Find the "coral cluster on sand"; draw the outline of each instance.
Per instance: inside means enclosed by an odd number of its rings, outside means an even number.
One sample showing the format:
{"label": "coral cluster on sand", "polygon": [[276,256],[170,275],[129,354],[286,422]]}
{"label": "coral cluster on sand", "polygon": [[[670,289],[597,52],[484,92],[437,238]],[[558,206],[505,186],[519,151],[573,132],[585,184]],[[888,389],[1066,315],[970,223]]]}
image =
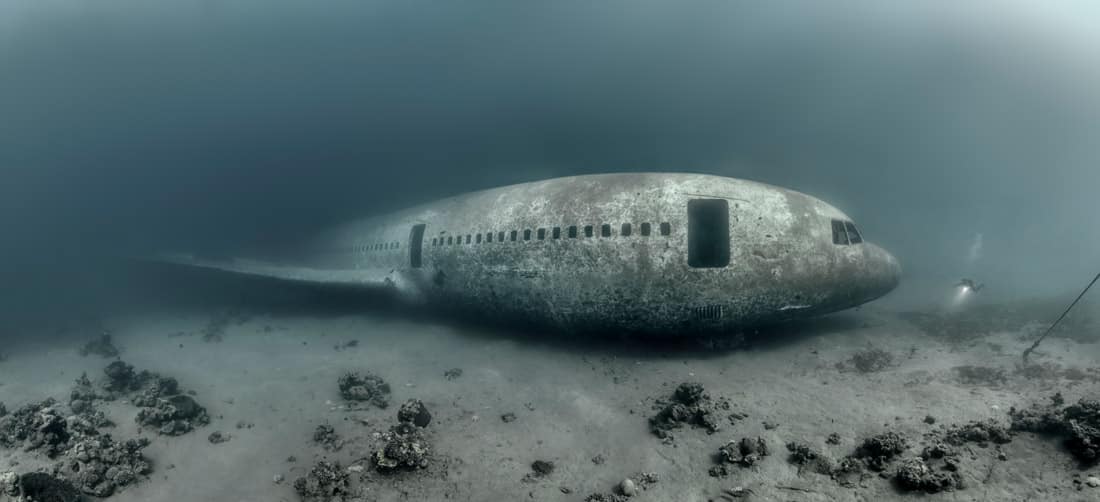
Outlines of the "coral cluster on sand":
{"label": "coral cluster on sand", "polygon": [[1049,404],[1032,406],[1031,408],[1010,410],[1011,424],[1012,430],[1038,433],[1060,437],[1068,451],[1082,464],[1092,465],[1100,461],[1100,400],[1082,398],[1076,403],[1063,407],[1064,401],[1060,394],[1056,394]]}
{"label": "coral cluster on sand", "polygon": [[[148,371],[136,372],[132,366],[121,361],[114,361],[105,367],[103,379],[95,383],[85,374],[76,380],[70,392],[68,407],[51,398],[22,406],[9,414],[0,404],[0,447],[13,448],[39,453],[55,462],[49,470],[19,474],[15,472],[0,473],[0,492],[20,501],[55,501],[82,500],[82,494],[100,498],[111,496],[123,488],[146,478],[154,470],[151,462],[142,452],[150,443],[147,438],[119,440],[99,429],[115,426],[97,406],[99,402],[128,398],[139,410],[136,417],[137,424],[154,428],[161,434],[178,435],[209,422],[206,410],[190,396],[181,392],[177,381]],[[87,353],[98,353],[90,348]],[[101,344],[110,340],[100,339]]]}
{"label": "coral cluster on sand", "polygon": [[371,403],[380,408],[388,407],[391,390],[389,384],[379,376],[369,372],[348,372],[339,378],[338,384],[341,395],[346,401]]}
{"label": "coral cluster on sand", "polygon": [[174,436],[189,432],[200,426],[208,424],[210,420],[205,408],[197,403],[189,394],[182,392],[176,379],[145,370],[136,372],[132,366],[122,361],[114,361],[103,370],[107,378],[96,388],[84,375],[77,383],[70,395],[70,407],[88,409],[98,400],[113,400],[127,398],[140,409],[136,417],[136,423],[156,430],[159,434]]}
{"label": "coral cluster on sand", "polygon": [[401,469],[422,469],[427,467],[431,453],[431,445],[424,431],[431,419],[430,414],[421,401],[413,399],[406,402],[401,408],[398,414],[399,423],[388,431],[381,434],[380,438],[383,444],[371,454],[371,459],[376,469],[383,473]]}
{"label": "coral cluster on sand", "polygon": [[110,435],[99,431],[96,424],[81,415],[64,413],[64,407],[51,398],[38,403],[31,403],[0,419],[0,446],[21,448],[25,451],[39,451],[49,458],[58,460],[49,476],[57,479],[56,483],[48,482],[37,473],[28,482],[27,475],[19,476],[14,473],[5,474],[9,491],[15,491],[10,481],[16,478],[20,479],[19,492],[26,500],[53,500],[33,498],[41,491],[68,490],[63,486],[70,486],[79,492],[98,497],[109,496],[119,489],[141,480],[152,471],[151,463],[143,456],[142,451],[149,443],[146,439],[117,441]]}
{"label": "coral cluster on sand", "polygon": [[349,474],[339,464],[322,460],[316,463],[306,475],[295,480],[293,486],[297,494],[306,502],[329,502],[342,499],[350,494]]}
{"label": "coral cluster on sand", "polygon": [[671,432],[686,425],[705,429],[710,434],[717,432],[721,429],[720,423],[722,419],[720,412],[730,410],[729,402],[723,399],[718,400],[712,399],[698,383],[689,382],[680,384],[670,398],[657,400],[656,405],[658,413],[649,419],[650,429],[653,434],[667,442],[671,442],[675,438]]}

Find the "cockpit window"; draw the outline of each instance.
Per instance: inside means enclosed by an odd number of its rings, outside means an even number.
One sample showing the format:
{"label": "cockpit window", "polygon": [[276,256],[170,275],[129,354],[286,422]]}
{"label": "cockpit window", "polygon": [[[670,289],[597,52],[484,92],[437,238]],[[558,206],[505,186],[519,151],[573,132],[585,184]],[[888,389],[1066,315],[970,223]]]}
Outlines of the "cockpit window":
{"label": "cockpit window", "polygon": [[859,244],[863,242],[863,238],[852,222],[839,220],[832,220],[832,229],[833,243],[839,245]]}
{"label": "cockpit window", "polygon": [[846,229],[849,241],[852,244],[857,244],[863,241],[861,236],[852,222],[846,221],[844,224]]}
{"label": "cockpit window", "polygon": [[833,243],[839,245],[848,245],[849,241],[845,227],[844,222],[837,220],[832,220],[832,229]]}

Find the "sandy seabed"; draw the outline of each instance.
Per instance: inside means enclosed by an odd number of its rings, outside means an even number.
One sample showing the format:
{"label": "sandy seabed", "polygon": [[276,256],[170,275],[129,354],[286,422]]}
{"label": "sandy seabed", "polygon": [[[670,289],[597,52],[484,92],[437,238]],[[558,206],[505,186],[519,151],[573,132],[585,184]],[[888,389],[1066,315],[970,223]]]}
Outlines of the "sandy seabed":
{"label": "sandy seabed", "polygon": [[[454,326],[439,321],[347,312],[326,314],[252,312],[224,325],[220,341],[203,341],[215,313],[185,309],[101,319],[126,363],[176,378],[208,411],[212,422],[180,436],[162,436],[135,423],[136,408],[123,400],[104,403],[101,408],[118,425],[108,431],[118,439],[148,437],[153,473],[109,498],[114,501],[298,501],[292,482],[322,459],[357,468],[351,477],[361,500],[532,500],[579,501],[594,493],[615,493],[622,479],[654,472],[659,480],[639,488],[635,501],[780,500],[882,500],[927,497],[948,500],[1098,500],[1100,491],[1081,481],[1100,470],[1079,464],[1056,438],[1017,432],[1007,444],[967,444],[960,446],[962,489],[930,495],[903,492],[888,478],[869,474],[850,487],[791,463],[784,445],[793,441],[807,444],[836,459],[850,455],[867,436],[894,430],[910,439],[908,457],[919,455],[927,434],[975,420],[993,419],[1007,424],[1009,409],[1047,401],[1057,391],[1069,402],[1096,394],[1100,344],[1061,337],[1048,339],[1034,358],[1051,370],[1040,374],[1019,372],[1020,355],[1035,327],[1003,330],[957,339],[938,336],[900,312],[872,306],[771,330],[737,349],[652,348],[640,340],[558,341],[551,336]],[[74,382],[83,372],[96,379],[112,359],[79,355],[78,348],[97,333],[74,327],[61,334],[26,332],[5,347],[6,359],[0,363],[0,399],[10,410],[51,396],[65,404]],[[428,469],[382,475],[366,460],[379,446],[378,434],[396,423],[397,406],[409,399],[421,399],[434,418],[425,431],[433,447]],[[682,382],[698,382],[714,399],[725,399],[742,419],[726,421],[714,434],[688,426],[674,431],[674,441],[663,441],[651,433],[649,419]],[[389,408],[345,406],[336,383],[348,371],[370,371],[387,379],[392,389]],[[764,439],[771,453],[748,467],[729,465],[727,476],[711,476],[721,446],[744,437]],[[0,471],[26,472],[51,463],[39,453],[0,448]],[[863,372],[852,357],[872,348],[887,352],[892,360]],[[331,424],[343,445],[335,451],[314,442],[313,433],[320,424]],[[553,472],[531,475],[535,460],[553,461]],[[216,430],[230,435],[228,441],[214,444],[207,437]],[[976,376],[966,366],[984,369]]]}

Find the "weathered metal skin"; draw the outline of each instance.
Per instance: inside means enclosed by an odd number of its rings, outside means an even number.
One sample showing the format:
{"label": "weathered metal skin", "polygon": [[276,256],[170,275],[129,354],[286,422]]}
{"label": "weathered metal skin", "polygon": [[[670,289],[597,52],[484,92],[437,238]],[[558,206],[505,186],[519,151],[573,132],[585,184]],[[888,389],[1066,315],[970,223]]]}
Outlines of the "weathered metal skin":
{"label": "weathered metal skin", "polygon": [[[410,302],[480,312],[490,316],[516,316],[570,330],[606,330],[668,336],[737,329],[756,324],[813,316],[856,306],[886,294],[898,284],[901,267],[889,253],[870,243],[834,245],[832,220],[851,221],[845,214],[817,199],[798,192],[739,179],[695,174],[634,173],[569,177],[492,189],[454,197],[383,216],[354,221],[329,231],[310,243],[300,263],[291,266],[238,262],[223,264],[186,261],[190,264],[294,280],[388,288]],[[718,198],[728,202],[729,264],[721,267],[695,268],[688,263],[689,200]],[[418,267],[415,258],[416,225],[424,225]],[[630,235],[625,237],[623,223],[630,223]],[[668,235],[662,235],[661,223],[668,223]],[[642,224],[649,224],[649,235],[642,235]],[[609,236],[603,236],[603,225],[609,225]]]}

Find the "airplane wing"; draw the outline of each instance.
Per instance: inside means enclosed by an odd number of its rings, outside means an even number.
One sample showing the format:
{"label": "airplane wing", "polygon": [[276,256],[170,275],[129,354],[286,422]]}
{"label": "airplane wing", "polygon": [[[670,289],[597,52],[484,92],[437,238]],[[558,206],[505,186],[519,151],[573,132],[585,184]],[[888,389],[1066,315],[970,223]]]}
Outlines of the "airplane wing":
{"label": "airplane wing", "polygon": [[148,261],[215,270],[244,275],[271,278],[295,282],[372,288],[373,287],[393,287],[394,284],[387,271],[380,269],[352,269],[344,270],[311,268],[246,259],[210,260],[197,258],[186,254],[165,254],[146,259]]}

